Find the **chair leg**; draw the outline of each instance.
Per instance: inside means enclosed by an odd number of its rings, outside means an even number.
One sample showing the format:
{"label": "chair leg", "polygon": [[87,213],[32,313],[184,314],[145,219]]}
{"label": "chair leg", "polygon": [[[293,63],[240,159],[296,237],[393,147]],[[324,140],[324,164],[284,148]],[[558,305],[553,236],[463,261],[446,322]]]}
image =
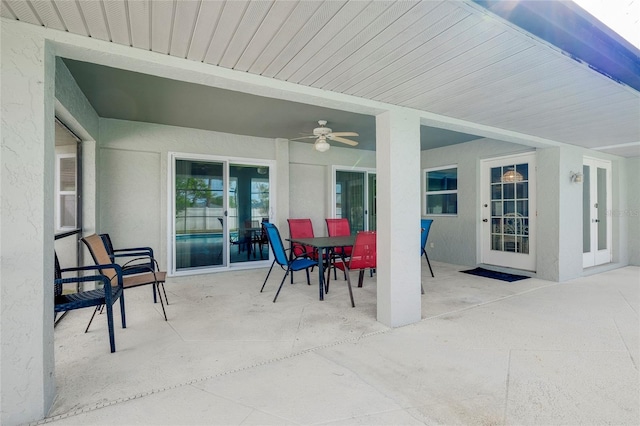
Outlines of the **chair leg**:
{"label": "chair leg", "polygon": [[[289,259],[290,263],[289,261],[290,264],[293,259],[293,246],[291,246],[291,249]],[[291,271],[290,283],[293,284],[294,277],[293,276],[293,271]]]}
{"label": "chair leg", "polygon": [[262,292],[264,288],[272,270],[274,265],[275,265],[275,260],[274,260],[269,270],[262,287],[261,288],[260,292]]}
{"label": "chair leg", "polygon": [[169,305],[168,299],[166,294],[165,283],[163,282],[159,283],[162,285],[162,289],[164,294],[166,304]]}
{"label": "chair leg", "polygon": [[125,306],[124,297],[124,293],[123,291],[120,295],[120,304],[121,314],[122,328],[126,328],[126,321]]}
{"label": "chair leg", "polygon": [[[348,288],[351,301],[352,307],[356,307],[355,306],[353,295],[352,288],[350,280],[350,274],[346,273],[347,272],[347,268],[345,266],[345,271],[347,279]],[[360,273],[361,277],[364,271],[364,270],[361,270]]]}
{"label": "chair leg", "polygon": [[106,306],[107,310],[107,317],[109,337],[111,353],[115,352],[116,351],[115,344],[114,325],[113,316],[113,309],[112,305],[108,305]]}
{"label": "chair leg", "polygon": [[359,276],[358,287],[362,287],[363,286],[363,282],[365,270],[363,269],[362,268],[359,272]]}
{"label": "chair leg", "polygon": [[427,251],[423,249],[423,252],[428,263],[428,264],[432,277],[434,277],[434,274],[431,266],[430,263],[428,256],[426,252]]}
{"label": "chair leg", "polygon": [[[327,272],[327,277],[325,281],[325,293],[328,294],[329,290],[330,281],[331,271],[329,268]],[[333,279],[337,281],[337,278],[333,277],[335,278]]]}
{"label": "chair leg", "polygon": [[103,305],[97,305],[95,308],[93,313],[87,326],[85,330],[85,333],[87,333],[90,326],[97,312],[101,309]]}
{"label": "chair leg", "polygon": [[159,287],[160,283],[158,282],[157,282],[153,285],[158,287],[157,289],[159,296],[160,301],[165,321],[168,321],[167,318],[163,300],[160,294],[160,290]]}
{"label": "chair leg", "polygon": [[280,291],[290,271],[290,269],[287,269],[287,270],[284,277],[283,278],[279,287],[274,298],[273,303],[275,303],[279,294]]}
{"label": "chair leg", "polygon": [[335,265],[335,252],[333,253],[331,253],[329,258],[331,267],[333,267],[334,273],[334,280],[337,281],[337,273]]}

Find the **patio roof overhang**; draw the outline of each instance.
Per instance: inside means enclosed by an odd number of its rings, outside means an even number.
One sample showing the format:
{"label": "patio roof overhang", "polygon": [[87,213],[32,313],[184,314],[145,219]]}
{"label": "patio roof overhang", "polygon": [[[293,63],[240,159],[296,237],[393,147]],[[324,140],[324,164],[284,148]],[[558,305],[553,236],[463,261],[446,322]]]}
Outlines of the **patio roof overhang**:
{"label": "patio roof overhang", "polygon": [[[639,51],[603,29],[602,25],[576,6],[562,2],[420,2],[202,2],[136,2],[132,4],[104,1],[71,3],[59,1],[33,3],[21,0],[2,4],[2,16],[55,29],[289,83],[371,101],[411,108],[434,117],[427,126],[467,133],[467,128],[447,122],[473,123],[494,133],[502,132],[588,148],[625,156],[640,154],[640,94],[637,90]],[[243,123],[243,134],[290,138],[308,130],[322,112],[317,105],[304,104],[274,109],[268,100],[254,103],[255,115],[278,109],[282,113],[256,123],[246,119]],[[120,78],[113,78],[107,91],[104,78],[81,86],[100,117],[163,122],[167,116],[180,117],[178,109],[151,117],[122,116],[132,108],[123,108],[112,97],[106,102],[99,93],[119,90]],[[360,125],[364,134],[373,132],[373,117],[365,117],[363,125],[352,116],[342,117],[338,110],[330,121],[338,128],[352,129]],[[226,118],[213,114],[187,126],[225,131]],[[513,23],[497,15],[496,3],[515,5]],[[364,138],[359,148],[375,149],[374,138]],[[144,97],[136,97],[136,111],[145,110]],[[173,104],[197,103],[199,98],[184,98]],[[550,14],[548,3],[562,9],[562,13]],[[294,116],[287,114],[294,108],[300,113]],[[78,72],[77,80],[88,79]],[[271,125],[278,133],[270,134]]]}

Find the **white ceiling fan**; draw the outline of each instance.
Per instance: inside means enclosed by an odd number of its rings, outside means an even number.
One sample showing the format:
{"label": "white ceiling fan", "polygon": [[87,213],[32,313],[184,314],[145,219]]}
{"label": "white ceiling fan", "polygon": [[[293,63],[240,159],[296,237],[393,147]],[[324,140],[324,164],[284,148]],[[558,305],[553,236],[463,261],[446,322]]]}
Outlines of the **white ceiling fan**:
{"label": "white ceiling fan", "polygon": [[293,140],[312,138],[317,138],[314,144],[314,147],[317,151],[324,152],[328,150],[330,146],[327,140],[343,143],[352,146],[358,145],[358,142],[343,137],[346,136],[359,136],[359,134],[355,132],[333,132],[331,128],[326,127],[327,121],[325,120],[319,120],[318,122],[319,126],[313,130],[313,135],[310,135],[292,139]]}

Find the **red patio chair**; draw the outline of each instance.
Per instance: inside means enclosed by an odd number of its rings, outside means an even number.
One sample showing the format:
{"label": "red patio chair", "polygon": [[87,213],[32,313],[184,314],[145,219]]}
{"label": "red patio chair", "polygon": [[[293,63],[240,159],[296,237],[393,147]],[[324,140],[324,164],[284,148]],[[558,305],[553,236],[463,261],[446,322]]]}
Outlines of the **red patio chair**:
{"label": "red patio chair", "polygon": [[[377,258],[376,235],[376,231],[362,231],[357,234],[349,261],[345,263],[341,262],[335,264],[336,267],[345,271],[347,279],[349,292],[351,300],[352,307],[355,307],[349,273],[352,270],[359,270],[359,276],[358,287],[362,287],[365,269],[375,269],[377,265]],[[328,289],[330,278],[330,272],[327,278],[327,289]]]}
{"label": "red patio chair", "polygon": [[[347,236],[351,235],[349,222],[347,218],[327,218],[326,221],[329,236]],[[337,279],[334,263],[337,258],[344,262],[351,256],[352,250],[352,246],[348,246],[346,247],[335,247],[332,251],[331,260],[334,267],[334,279]],[[345,280],[346,278],[346,271],[345,273]]]}
{"label": "red patio chair", "polygon": [[[307,218],[301,219],[287,219],[290,233],[290,238],[314,238],[314,233],[311,219]],[[297,258],[308,258],[317,261],[318,255],[316,249],[310,246],[306,246],[296,243],[291,243],[290,256],[290,260]],[[293,283],[293,270],[291,276],[291,283]]]}

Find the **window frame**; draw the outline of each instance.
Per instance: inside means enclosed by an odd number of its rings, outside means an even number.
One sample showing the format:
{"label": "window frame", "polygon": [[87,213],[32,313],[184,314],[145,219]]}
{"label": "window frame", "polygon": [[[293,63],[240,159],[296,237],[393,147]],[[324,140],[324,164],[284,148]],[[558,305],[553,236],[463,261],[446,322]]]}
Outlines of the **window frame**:
{"label": "window frame", "polygon": [[[57,208],[56,217],[56,231],[66,231],[78,228],[78,158],[77,153],[60,153],[56,155],[55,192]],[[61,189],[62,168],[61,165],[62,161],[73,157],[74,161],[74,190],[70,191]],[[63,219],[62,211],[64,204],[64,199],[68,196],[74,196],[75,208],[73,214],[73,225],[67,226],[63,224]]]}
{"label": "window frame", "polygon": [[[423,216],[433,216],[456,217],[458,216],[458,203],[459,185],[457,185],[459,164],[451,164],[449,165],[433,167],[423,169],[422,174],[422,210]],[[434,172],[442,170],[447,170],[450,169],[455,169],[456,175],[456,190],[451,190],[429,191],[428,188],[428,175],[430,172]],[[449,194],[455,194],[456,198],[456,209],[455,213],[428,213],[428,197],[431,195],[446,195]]]}

